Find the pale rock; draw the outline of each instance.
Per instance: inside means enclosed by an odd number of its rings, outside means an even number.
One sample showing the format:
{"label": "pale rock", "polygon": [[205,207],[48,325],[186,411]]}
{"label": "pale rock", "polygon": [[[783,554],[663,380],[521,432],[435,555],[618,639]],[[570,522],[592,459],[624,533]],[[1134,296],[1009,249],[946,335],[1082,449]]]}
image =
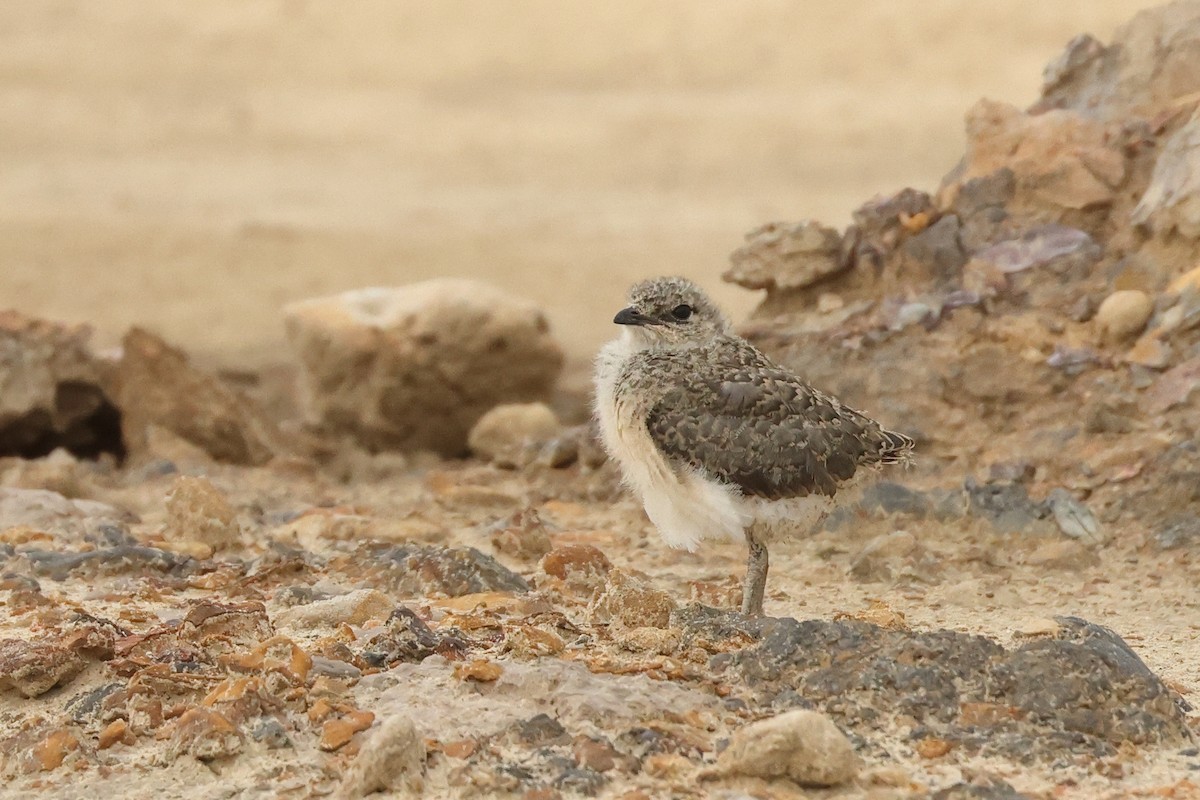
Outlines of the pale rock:
{"label": "pale rock", "polygon": [[548,396],[562,367],[563,353],[551,335],[544,313],[533,304],[483,282],[454,279],[438,279],[397,288],[370,288],[290,304],[284,310],[287,336],[302,365],[309,416],[330,430],[353,435],[368,449],[430,450],[453,456],[465,454],[469,430],[484,413],[498,404],[539,400]]}
{"label": "pale rock", "polygon": [[783,290],[803,288],[849,268],[850,261],[842,257],[842,236],[834,229],[811,220],[794,224],[772,223],[760,227],[746,234],[746,243],[731,255],[731,266],[722,276],[724,280],[751,289]]}
{"label": "pale rock", "polygon": [[1136,336],[1144,329],[1154,310],[1154,300],[1147,294],[1139,290],[1119,290],[1109,295],[1100,305],[1094,318],[1094,322],[1102,338],[1108,341],[1122,341]]}
{"label": "pale rock", "polygon": [[489,526],[490,541],[497,552],[522,560],[535,561],[540,559],[552,550],[552,545],[547,531],[535,507],[530,507],[521,510]]}
{"label": "pale rock", "polygon": [[240,544],[241,534],[236,511],[222,493],[205,478],[181,476],[174,481],[167,497],[166,504],[168,516],[167,532],[170,538],[176,541],[189,541],[202,543],[217,552]]}
{"label": "pale rock", "polygon": [[1190,401],[1191,396],[1200,388],[1200,357],[1195,357],[1174,366],[1161,375],[1142,396],[1140,403],[1142,410],[1149,415],[1158,415],[1171,408]]}
{"label": "pale rock", "polygon": [[513,468],[523,466],[540,452],[543,447],[561,433],[561,426],[553,411],[543,403],[502,404],[486,412],[471,429],[468,439],[468,444],[473,455],[501,467]]}
{"label": "pale rock", "polygon": [[704,777],[744,776],[768,779],[787,778],[802,786],[835,786],[847,783],[855,778],[862,765],[850,741],[826,715],[812,710],[792,710],[771,718],[751,723],[735,731],[728,746],[720,755],[715,766]]}
{"label": "pale rock", "polygon": [[567,731],[627,728],[662,719],[664,708],[681,718],[693,711],[710,712],[720,708],[720,700],[713,693],[687,683],[651,679],[643,674],[616,674],[591,671],[583,661],[554,658],[505,661],[500,677],[484,690],[454,676],[455,664],[435,654],[415,663],[399,663],[383,674],[364,677],[360,687],[368,691],[375,680],[385,689],[370,706],[383,720],[394,713],[407,714],[418,720],[437,720],[436,736],[442,741],[468,737],[480,739],[493,736],[539,714],[551,714]]}
{"label": "pale rock", "polygon": [[404,792],[406,796],[419,796],[423,787],[423,774],[426,751],[425,741],[410,718],[406,714],[397,713],[386,717],[370,735],[345,773],[338,793],[339,797],[347,800],[368,796],[378,792]]}
{"label": "pale rock", "polygon": [[397,604],[376,589],[360,589],[341,595],[283,609],[274,616],[275,625],[296,628],[335,627],[342,624],[361,625],[371,619],[386,620]]}

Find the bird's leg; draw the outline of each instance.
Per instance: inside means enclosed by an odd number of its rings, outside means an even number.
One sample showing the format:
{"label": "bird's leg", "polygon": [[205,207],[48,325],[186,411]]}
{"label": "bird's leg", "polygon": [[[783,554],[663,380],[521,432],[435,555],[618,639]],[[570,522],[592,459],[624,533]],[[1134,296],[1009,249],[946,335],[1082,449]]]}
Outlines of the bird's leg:
{"label": "bird's leg", "polygon": [[763,607],[766,581],[769,565],[768,553],[766,545],[758,540],[748,530],[747,535],[748,551],[747,568],[743,586],[742,614],[762,616],[764,611]]}

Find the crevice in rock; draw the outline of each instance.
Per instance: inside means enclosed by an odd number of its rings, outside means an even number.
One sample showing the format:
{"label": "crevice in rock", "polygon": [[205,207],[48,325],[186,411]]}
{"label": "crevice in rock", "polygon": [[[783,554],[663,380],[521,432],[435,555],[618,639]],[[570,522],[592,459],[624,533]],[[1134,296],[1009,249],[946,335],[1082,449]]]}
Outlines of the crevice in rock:
{"label": "crevice in rock", "polygon": [[43,408],[35,408],[0,425],[0,457],[14,456],[26,459],[41,458],[62,447],[78,458],[96,459],[105,454],[112,454],[120,463],[125,458],[126,450],[122,436],[120,411],[97,385],[81,381],[62,381],[55,387],[54,414]]}

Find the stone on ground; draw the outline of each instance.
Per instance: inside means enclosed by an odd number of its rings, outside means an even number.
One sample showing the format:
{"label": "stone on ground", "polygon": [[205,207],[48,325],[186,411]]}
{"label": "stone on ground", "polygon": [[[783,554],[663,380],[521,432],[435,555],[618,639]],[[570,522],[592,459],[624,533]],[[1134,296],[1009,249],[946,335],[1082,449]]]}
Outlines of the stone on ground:
{"label": "stone on ground", "polygon": [[482,282],[440,278],[399,288],[370,288],[295,303],[284,309],[288,338],[303,366],[310,416],[329,430],[352,435],[370,449],[427,449],[446,455],[464,455],[471,426],[490,408],[505,403],[546,399],[561,369],[564,357],[541,310],[530,302]]}

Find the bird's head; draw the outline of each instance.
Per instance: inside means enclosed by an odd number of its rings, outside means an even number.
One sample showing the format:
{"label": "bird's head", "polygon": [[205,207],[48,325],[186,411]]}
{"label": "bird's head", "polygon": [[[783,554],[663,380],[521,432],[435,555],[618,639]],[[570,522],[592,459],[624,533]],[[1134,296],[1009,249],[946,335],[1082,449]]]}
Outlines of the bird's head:
{"label": "bird's head", "polygon": [[697,285],[683,278],[675,277],[662,277],[644,281],[634,285],[628,295],[629,305],[616,314],[613,322],[626,327],[626,335],[637,347],[686,347],[704,343],[716,336],[729,332],[730,325],[727,319]]}

